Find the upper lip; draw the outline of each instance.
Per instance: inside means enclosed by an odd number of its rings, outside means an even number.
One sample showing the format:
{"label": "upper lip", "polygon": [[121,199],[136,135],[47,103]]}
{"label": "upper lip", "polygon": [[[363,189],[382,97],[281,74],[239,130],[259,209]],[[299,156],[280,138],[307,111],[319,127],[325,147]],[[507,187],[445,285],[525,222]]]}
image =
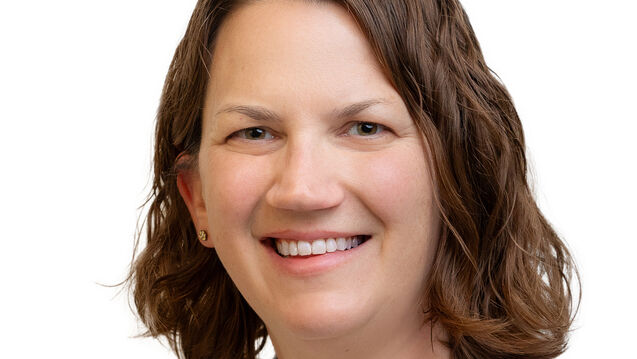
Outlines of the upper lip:
{"label": "upper lip", "polygon": [[361,232],[351,232],[335,231],[323,230],[309,231],[283,230],[280,231],[266,233],[260,238],[263,240],[271,238],[288,239],[300,240],[307,241],[311,241],[319,239],[336,238],[346,238],[359,235],[365,234]]}

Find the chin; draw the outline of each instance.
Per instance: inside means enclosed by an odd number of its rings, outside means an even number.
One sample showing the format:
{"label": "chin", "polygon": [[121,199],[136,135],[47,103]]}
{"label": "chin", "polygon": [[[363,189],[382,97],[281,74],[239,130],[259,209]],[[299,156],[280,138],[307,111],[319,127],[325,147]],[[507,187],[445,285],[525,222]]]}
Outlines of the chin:
{"label": "chin", "polygon": [[281,325],[294,336],[304,339],[317,340],[343,336],[364,327],[373,317],[374,311],[365,303],[360,303],[360,297],[354,298],[343,298],[343,296],[329,295],[310,295],[306,294],[292,301],[288,301],[279,308],[281,314],[278,318],[279,325]]}

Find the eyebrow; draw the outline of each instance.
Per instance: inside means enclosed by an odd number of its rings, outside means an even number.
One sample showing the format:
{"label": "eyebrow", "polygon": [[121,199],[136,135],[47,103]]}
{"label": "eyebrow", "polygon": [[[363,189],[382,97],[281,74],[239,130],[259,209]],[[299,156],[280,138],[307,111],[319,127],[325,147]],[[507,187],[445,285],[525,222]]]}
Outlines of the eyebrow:
{"label": "eyebrow", "polygon": [[[280,122],[282,117],[275,112],[261,106],[235,105],[230,105],[223,108],[216,113],[216,116],[225,113],[230,113],[234,112],[242,114],[251,118],[257,121],[267,121]],[[388,103],[387,99],[377,98],[375,99],[370,99],[350,104],[345,107],[340,109],[336,109],[331,112],[331,117],[338,119],[343,119],[352,117],[369,108],[377,104]]]}

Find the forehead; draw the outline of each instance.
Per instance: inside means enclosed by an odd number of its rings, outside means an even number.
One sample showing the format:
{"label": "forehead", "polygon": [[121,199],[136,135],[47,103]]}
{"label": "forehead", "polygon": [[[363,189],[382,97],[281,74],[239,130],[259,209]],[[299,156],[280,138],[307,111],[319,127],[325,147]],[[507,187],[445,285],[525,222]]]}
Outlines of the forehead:
{"label": "forehead", "polygon": [[267,106],[271,104],[291,105],[289,99],[293,96],[296,104],[308,108],[342,102],[353,102],[363,97],[368,98],[382,97],[395,99],[397,95],[384,75],[367,40],[354,20],[344,8],[331,2],[311,3],[304,1],[268,0],[242,6],[229,15],[220,28],[214,50],[210,70],[211,76],[206,107],[218,107],[227,102],[258,101]]}

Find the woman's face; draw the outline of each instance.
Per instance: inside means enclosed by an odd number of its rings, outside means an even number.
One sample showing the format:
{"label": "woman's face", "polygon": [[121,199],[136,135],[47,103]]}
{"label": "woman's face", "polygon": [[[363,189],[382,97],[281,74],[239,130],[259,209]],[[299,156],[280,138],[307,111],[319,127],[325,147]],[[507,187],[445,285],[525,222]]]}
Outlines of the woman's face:
{"label": "woman's face", "polygon": [[[180,187],[198,229],[207,229],[210,238],[204,245],[213,246],[236,286],[265,323],[272,337],[291,335],[303,338],[327,338],[372,328],[399,328],[421,318],[423,291],[438,238],[439,224],[423,138],[413,122],[401,98],[384,75],[363,34],[345,10],[336,5],[286,1],[265,1],[241,7],[226,19],[219,32],[209,70],[211,75],[205,103],[198,169],[180,178]],[[280,256],[273,245],[277,240],[296,243],[296,251],[304,253],[309,246],[317,252],[337,250],[315,255]],[[356,248],[340,250],[352,237],[365,241]]]}

